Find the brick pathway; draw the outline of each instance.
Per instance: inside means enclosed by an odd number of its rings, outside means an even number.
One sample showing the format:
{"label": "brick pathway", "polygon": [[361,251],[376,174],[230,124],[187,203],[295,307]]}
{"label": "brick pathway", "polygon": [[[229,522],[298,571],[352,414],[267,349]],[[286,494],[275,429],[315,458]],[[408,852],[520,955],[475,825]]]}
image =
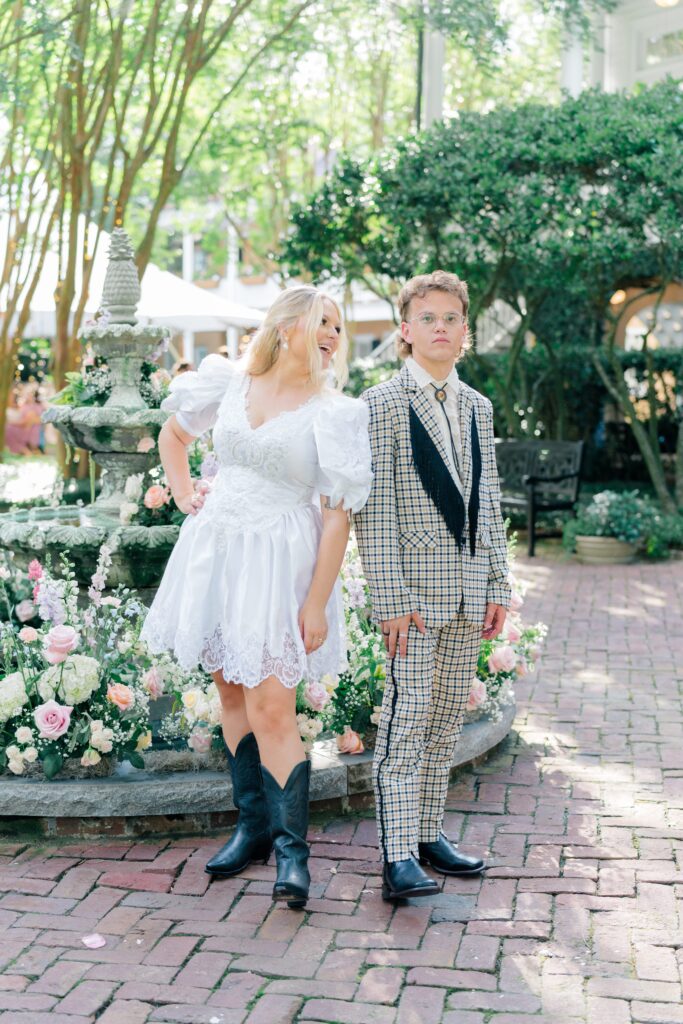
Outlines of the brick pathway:
{"label": "brick pathway", "polygon": [[[142,1024],[148,1020],[201,1024],[285,1024],[296,1021],[359,1024],[531,1024],[540,1020],[568,1024],[678,1024],[683,1021],[683,772],[681,696],[683,564],[679,563],[596,570],[540,560],[522,567],[531,584],[526,617],[548,620],[552,630],[542,672],[519,688],[518,734],[495,760],[451,788],[446,826],[466,851],[490,851],[491,868],[485,880],[446,881],[441,896],[396,908],[381,902],[373,821],[344,817],[312,828],[314,893],[305,914],[274,908],[269,897],[273,868],[252,868],[245,877],[208,885],[202,865],[219,840],[187,839],[148,843],[35,845],[10,842],[0,845],[0,1024]],[[106,947],[88,951],[80,939],[95,930],[106,937]]]}

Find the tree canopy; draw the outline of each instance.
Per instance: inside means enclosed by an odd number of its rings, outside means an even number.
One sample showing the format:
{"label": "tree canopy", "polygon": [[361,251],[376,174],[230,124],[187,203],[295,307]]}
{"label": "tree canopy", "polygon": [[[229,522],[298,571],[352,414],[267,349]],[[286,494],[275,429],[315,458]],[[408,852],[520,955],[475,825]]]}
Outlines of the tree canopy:
{"label": "tree canopy", "polygon": [[645,288],[661,295],[669,283],[683,279],[683,93],[678,83],[669,80],[630,96],[592,91],[555,106],[528,104],[484,114],[464,113],[363,162],[345,156],[309,200],[294,211],[291,228],[283,244],[283,262],[288,271],[364,282],[376,293],[392,301],[405,278],[440,267],[456,270],[470,285],[472,322],[497,299],[506,302],[519,316],[506,377],[497,381],[499,402],[512,431],[518,418],[509,401],[518,355],[530,331],[552,356],[563,340],[584,341],[587,353],[603,344],[609,355],[605,384],[629,418],[661,499],[670,500],[654,437],[641,430],[614,349],[618,319],[610,313],[610,299],[618,289]]}

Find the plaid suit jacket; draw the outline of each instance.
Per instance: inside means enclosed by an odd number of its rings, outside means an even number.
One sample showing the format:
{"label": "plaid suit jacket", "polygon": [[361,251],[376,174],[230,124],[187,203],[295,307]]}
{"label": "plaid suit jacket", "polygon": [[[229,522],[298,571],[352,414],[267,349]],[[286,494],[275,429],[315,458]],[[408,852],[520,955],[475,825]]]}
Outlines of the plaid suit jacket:
{"label": "plaid suit jacket", "polygon": [[459,392],[459,416],[462,445],[462,482],[466,509],[472,484],[471,416],[475,416],[482,459],[477,537],[474,558],[469,551],[469,524],[466,520],[465,541],[461,550],[425,491],[413,464],[408,411],[411,404],[446,463],[448,460],[441,429],[430,401],[405,366],[394,378],[370,389],[361,396],[369,406],[371,444],[374,478],[369,501],[354,518],[356,537],[373,604],[373,617],[379,622],[419,610],[429,626],[441,626],[461,613],[471,623],[483,623],[487,601],[509,606],[510,597],[505,530],[500,505],[500,488],[495,458],[492,407],[490,401],[461,381]]}

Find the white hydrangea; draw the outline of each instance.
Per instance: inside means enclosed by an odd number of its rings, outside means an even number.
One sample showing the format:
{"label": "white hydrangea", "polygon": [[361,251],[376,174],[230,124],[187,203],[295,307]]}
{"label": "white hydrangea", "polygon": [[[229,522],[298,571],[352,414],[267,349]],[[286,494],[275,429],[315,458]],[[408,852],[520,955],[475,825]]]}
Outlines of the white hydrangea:
{"label": "white hydrangea", "polygon": [[141,500],[143,492],[143,483],[144,473],[130,475],[125,482],[124,491],[126,497],[130,503],[135,503]]}
{"label": "white hydrangea", "polygon": [[138,511],[138,504],[126,501],[121,503],[119,511],[119,520],[122,525],[129,525],[133,517]]}
{"label": "white hydrangea", "polygon": [[53,699],[57,691],[65,703],[72,706],[87,701],[99,685],[99,663],[93,658],[83,655],[71,655],[61,664],[53,666],[43,673],[38,682],[38,689],[41,696],[45,700]]}
{"label": "white hydrangea", "polygon": [[14,672],[0,681],[0,722],[4,722],[17,715],[28,701],[28,697],[21,672]]}

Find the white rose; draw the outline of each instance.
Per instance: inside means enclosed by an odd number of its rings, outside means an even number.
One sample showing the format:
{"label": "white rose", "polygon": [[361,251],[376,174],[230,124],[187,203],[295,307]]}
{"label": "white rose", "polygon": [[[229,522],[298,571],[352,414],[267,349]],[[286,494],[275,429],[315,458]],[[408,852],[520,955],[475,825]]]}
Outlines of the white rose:
{"label": "white rose", "polygon": [[8,763],[8,767],[9,771],[16,775],[20,775],[24,773],[24,764],[23,760],[19,759],[9,759]]}
{"label": "white rose", "polygon": [[129,502],[132,503],[138,502],[142,498],[143,490],[143,480],[144,474],[134,474],[127,478],[124,488],[124,492]]}
{"label": "white rose", "polygon": [[0,722],[5,722],[19,713],[28,700],[23,678],[21,672],[15,672],[0,680]]}
{"label": "white rose", "polygon": [[24,744],[33,742],[33,732],[28,726],[22,726],[17,729],[15,735],[17,742]]}
{"label": "white rose", "polygon": [[32,763],[36,761],[38,757],[38,750],[34,747],[28,747],[23,751],[23,756],[26,761]]}

